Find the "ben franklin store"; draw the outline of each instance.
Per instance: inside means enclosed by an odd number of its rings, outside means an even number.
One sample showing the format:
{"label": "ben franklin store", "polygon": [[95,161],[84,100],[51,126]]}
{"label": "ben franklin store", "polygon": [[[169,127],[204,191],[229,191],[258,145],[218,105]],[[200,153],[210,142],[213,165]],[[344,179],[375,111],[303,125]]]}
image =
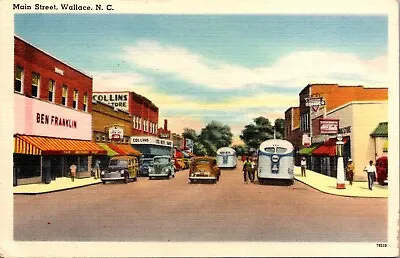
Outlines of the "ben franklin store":
{"label": "ben franklin store", "polygon": [[14,94],[15,112],[20,116],[15,122],[14,149],[14,184],[24,184],[45,182],[49,183],[50,179],[55,179],[58,177],[70,177],[69,167],[74,163],[77,167],[77,178],[90,177],[90,171],[92,155],[102,155],[107,152],[91,141],[91,114],[75,110],[50,103],[40,100],[26,97],[19,94]]}

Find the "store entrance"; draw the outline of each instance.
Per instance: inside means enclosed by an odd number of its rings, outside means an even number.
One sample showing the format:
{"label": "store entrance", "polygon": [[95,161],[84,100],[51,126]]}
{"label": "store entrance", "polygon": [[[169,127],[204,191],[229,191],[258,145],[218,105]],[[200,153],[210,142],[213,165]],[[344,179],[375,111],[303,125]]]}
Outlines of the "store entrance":
{"label": "store entrance", "polygon": [[78,156],[64,156],[63,169],[64,173],[63,174],[64,177],[70,177],[70,167],[73,163],[74,164],[78,167]]}

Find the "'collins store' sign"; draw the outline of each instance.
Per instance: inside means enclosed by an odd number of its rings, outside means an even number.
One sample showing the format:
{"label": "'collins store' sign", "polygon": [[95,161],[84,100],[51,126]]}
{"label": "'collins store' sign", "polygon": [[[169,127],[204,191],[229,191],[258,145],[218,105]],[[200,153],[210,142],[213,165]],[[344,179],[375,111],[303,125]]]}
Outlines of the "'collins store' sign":
{"label": "'collins store' sign", "polygon": [[93,92],[93,93],[92,97],[93,101],[97,101],[105,103],[110,105],[114,107],[114,108],[118,108],[125,111],[129,111],[129,93],[127,92],[115,92],[99,93]]}

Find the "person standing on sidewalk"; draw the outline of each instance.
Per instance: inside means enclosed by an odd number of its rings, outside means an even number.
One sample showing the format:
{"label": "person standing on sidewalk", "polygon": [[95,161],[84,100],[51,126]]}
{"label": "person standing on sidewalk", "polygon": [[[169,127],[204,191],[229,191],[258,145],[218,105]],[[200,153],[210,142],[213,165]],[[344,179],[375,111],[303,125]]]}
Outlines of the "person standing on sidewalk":
{"label": "person standing on sidewalk", "polygon": [[247,157],[245,163],[244,161],[243,169],[244,183],[248,183],[247,180],[248,175],[250,178],[249,170],[251,167],[251,160],[250,162],[249,157]]}
{"label": "person standing on sidewalk", "polygon": [[301,168],[301,176],[307,177],[306,176],[306,171],[307,163],[305,157],[302,157],[301,164],[300,162]]}
{"label": "person standing on sidewalk", "polygon": [[95,179],[100,178],[100,160],[96,159],[95,161],[94,172],[94,177]]}
{"label": "person standing on sidewalk", "polygon": [[71,179],[73,183],[76,176],[76,173],[77,167],[73,162],[71,166],[70,165],[70,169]]}
{"label": "person standing on sidewalk", "polygon": [[373,166],[373,162],[374,161],[370,160],[368,165],[364,168],[364,171],[367,172],[368,180],[368,186],[371,191],[374,182],[376,178],[376,168],[374,164]]}
{"label": "person standing on sidewalk", "polygon": [[255,176],[256,164],[254,160],[255,159],[251,159],[251,167],[249,169],[249,178],[252,183],[256,182],[255,181]]}
{"label": "person standing on sidewalk", "polygon": [[353,182],[354,170],[354,165],[351,158],[350,160],[349,158],[347,166],[347,177],[350,184],[351,186]]}

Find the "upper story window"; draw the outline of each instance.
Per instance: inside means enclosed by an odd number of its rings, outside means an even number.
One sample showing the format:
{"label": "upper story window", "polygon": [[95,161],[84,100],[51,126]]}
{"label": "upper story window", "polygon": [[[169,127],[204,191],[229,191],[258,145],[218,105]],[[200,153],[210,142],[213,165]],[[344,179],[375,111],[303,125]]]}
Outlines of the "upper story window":
{"label": "upper story window", "polygon": [[142,130],[141,123],[142,119],[143,118],[139,117],[139,121],[138,122],[139,128],[137,129]]}
{"label": "upper story window", "polygon": [[51,102],[54,102],[55,90],[55,81],[50,79],[49,82],[48,96],[48,100]]}
{"label": "upper story window", "polygon": [[73,93],[73,108],[76,109],[78,108],[78,90],[74,90]]}
{"label": "upper story window", "polygon": [[32,72],[32,96],[38,98],[39,96],[40,79],[40,75],[38,73]]}
{"label": "upper story window", "polygon": [[68,91],[68,87],[65,85],[63,85],[62,92],[62,105],[67,106]]}
{"label": "upper story window", "polygon": [[100,135],[98,133],[96,136],[96,141],[100,141]]}
{"label": "upper story window", "polygon": [[83,105],[83,111],[87,112],[88,110],[87,111],[88,107],[88,94],[86,93],[84,94]]}
{"label": "upper story window", "polygon": [[22,67],[21,66],[17,66],[15,72],[14,89],[14,91],[22,93],[23,91],[23,78],[24,72]]}

